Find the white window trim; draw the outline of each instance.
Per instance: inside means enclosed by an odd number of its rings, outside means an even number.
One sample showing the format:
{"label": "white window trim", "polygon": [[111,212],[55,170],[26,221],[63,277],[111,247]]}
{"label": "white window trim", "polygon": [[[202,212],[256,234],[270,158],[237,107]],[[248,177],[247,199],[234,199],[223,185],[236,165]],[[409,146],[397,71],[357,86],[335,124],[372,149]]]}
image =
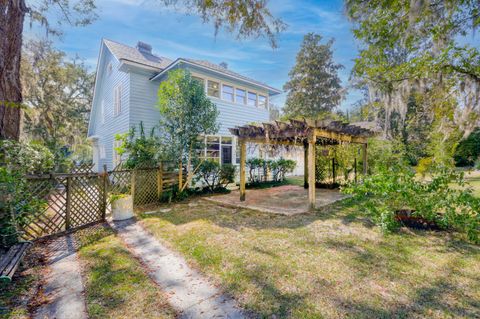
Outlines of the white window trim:
{"label": "white window trim", "polygon": [[[206,75],[194,72],[191,72],[191,75],[204,80],[205,87],[204,89],[206,95],[211,98],[243,106],[252,107],[269,110],[269,95],[268,91],[260,91],[243,86],[234,84],[235,83],[225,81],[221,81],[220,79],[207,76]],[[208,81],[219,83],[219,97],[208,95]],[[228,100],[223,99],[223,85],[229,86],[233,87],[233,102]],[[236,92],[237,88],[238,89],[244,90],[246,94],[244,103],[240,103],[237,101]],[[248,105],[248,92],[255,93],[257,96],[256,106]],[[266,107],[260,107],[258,102],[258,98],[259,94],[266,97]]]}
{"label": "white window trim", "polygon": [[232,156],[231,161],[231,165],[236,165],[236,149],[235,151],[237,140],[235,136],[225,135],[204,135],[203,138],[203,158],[207,160],[207,137],[215,137],[219,138],[219,164],[222,165],[222,159],[223,153],[222,149],[223,141],[223,137],[226,137],[231,138],[231,144],[232,148],[231,155]]}
{"label": "white window trim", "polygon": [[114,91],[113,116],[115,117],[119,116],[122,112],[122,95],[123,91],[122,84],[117,84],[119,85],[115,86]]}

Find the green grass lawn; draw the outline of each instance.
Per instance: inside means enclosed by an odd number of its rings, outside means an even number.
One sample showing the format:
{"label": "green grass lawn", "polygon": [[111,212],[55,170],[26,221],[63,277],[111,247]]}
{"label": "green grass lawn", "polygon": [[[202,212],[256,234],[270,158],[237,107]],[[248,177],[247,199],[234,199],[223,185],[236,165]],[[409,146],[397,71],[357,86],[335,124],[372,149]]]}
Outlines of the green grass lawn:
{"label": "green grass lawn", "polygon": [[77,232],[75,236],[81,247],[79,253],[85,285],[87,310],[89,318],[176,318],[176,313],[167,302],[167,298],[155,283],[150,279],[141,265],[126,249],[119,239],[113,233],[111,229],[105,226],[97,226]]}
{"label": "green grass lawn", "polygon": [[197,199],[189,202],[171,205],[172,210],[165,213],[142,215],[142,223],[156,236],[184,255],[191,264],[195,266],[235,297],[244,308],[263,317],[290,318],[333,318],[344,317],[367,318],[448,318],[452,317],[469,318],[480,316],[480,247],[471,245],[460,240],[452,233],[403,230],[399,233],[386,235],[359,214],[354,202],[345,202],[312,214],[304,214],[290,217],[256,212],[251,210],[225,207]]}
{"label": "green grass lawn", "polygon": [[466,180],[474,190],[474,194],[479,197],[480,197],[480,171],[476,171],[474,172],[466,173],[465,180],[466,178]]}

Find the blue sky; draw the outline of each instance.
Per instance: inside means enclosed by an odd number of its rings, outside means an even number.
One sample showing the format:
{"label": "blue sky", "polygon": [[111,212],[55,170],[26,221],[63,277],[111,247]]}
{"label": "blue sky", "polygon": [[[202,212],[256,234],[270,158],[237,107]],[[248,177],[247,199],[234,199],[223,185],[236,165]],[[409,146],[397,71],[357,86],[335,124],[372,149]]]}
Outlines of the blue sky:
{"label": "blue sky", "polygon": [[[263,38],[237,41],[234,35],[222,31],[215,38],[213,25],[203,24],[198,16],[188,15],[165,8],[157,0],[97,0],[99,19],[91,25],[79,28],[66,26],[64,37],[55,40],[56,46],[71,56],[79,55],[93,69],[95,68],[101,38],[104,37],[133,46],[140,40],[151,44],[155,53],[173,59],[183,57],[208,60],[216,63],[227,62],[230,69],[281,89],[288,78],[288,73],[294,64],[296,55],[303,37],[307,32],[317,32],[327,39],[335,37],[334,52],[335,61],[346,66],[340,73],[344,87],[348,85],[349,74],[358,51],[351,30],[351,25],[343,13],[343,1],[269,0],[269,7],[274,15],[280,17],[288,24],[288,28],[279,37],[279,47],[275,50],[270,47],[267,40]],[[351,90],[341,107],[342,109],[349,108],[360,96],[359,92]],[[284,94],[274,101],[281,106],[285,98]]]}

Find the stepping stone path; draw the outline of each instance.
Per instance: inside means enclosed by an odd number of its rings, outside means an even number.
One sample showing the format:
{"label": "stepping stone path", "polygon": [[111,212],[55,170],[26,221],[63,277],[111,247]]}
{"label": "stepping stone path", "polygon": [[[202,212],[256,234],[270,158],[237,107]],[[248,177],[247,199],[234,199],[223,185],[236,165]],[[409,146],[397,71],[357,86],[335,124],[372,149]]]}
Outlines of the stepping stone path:
{"label": "stepping stone path", "polygon": [[245,318],[244,314],[237,306],[234,300],[225,296],[213,285],[205,278],[186,264],[185,260],[166,247],[145,230],[141,225],[134,220],[126,220],[128,221],[111,222],[112,226],[116,229],[133,254],[137,256],[148,268],[151,276],[155,281],[169,297],[170,304],[180,312],[182,318],[229,318],[234,319]]}
{"label": "stepping stone path", "polygon": [[87,314],[84,299],[84,288],[82,282],[81,271],[79,263],[77,258],[74,240],[70,234],[50,241],[47,246],[49,271],[45,279],[46,283],[44,287],[44,292],[45,296],[49,302],[40,306],[32,317],[35,319],[55,318],[58,319],[87,319]]}

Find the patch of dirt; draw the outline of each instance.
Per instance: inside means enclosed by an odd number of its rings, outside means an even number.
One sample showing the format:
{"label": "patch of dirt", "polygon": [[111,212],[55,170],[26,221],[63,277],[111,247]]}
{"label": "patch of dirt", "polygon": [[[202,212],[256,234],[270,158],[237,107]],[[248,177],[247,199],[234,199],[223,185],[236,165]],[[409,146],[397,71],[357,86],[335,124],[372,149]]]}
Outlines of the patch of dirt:
{"label": "patch of dirt", "polygon": [[398,210],[395,215],[395,219],[403,225],[410,228],[422,230],[432,230],[439,231],[444,230],[438,225],[433,221],[427,220],[420,216],[415,216],[415,211],[409,210]]}

